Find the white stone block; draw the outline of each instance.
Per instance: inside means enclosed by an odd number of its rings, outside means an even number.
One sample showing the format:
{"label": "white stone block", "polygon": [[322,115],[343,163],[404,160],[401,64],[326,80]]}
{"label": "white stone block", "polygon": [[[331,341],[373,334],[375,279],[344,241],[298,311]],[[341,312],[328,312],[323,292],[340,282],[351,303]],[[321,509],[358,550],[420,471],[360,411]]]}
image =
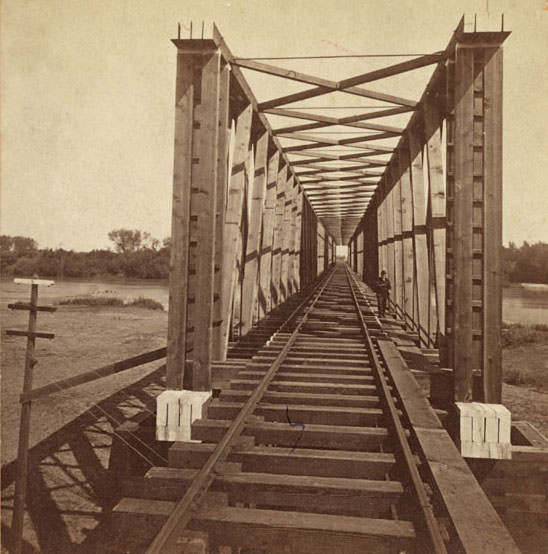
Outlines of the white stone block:
{"label": "white stone block", "polygon": [[165,390],[156,399],[157,412],[156,410],[156,439],[160,441],[191,441],[191,423],[203,416],[203,406],[211,397],[211,391]]}
{"label": "white stone block", "polygon": [[509,410],[502,405],[473,402],[457,402],[456,406],[460,416],[459,443],[462,456],[470,458],[505,459],[511,459],[511,415]]}

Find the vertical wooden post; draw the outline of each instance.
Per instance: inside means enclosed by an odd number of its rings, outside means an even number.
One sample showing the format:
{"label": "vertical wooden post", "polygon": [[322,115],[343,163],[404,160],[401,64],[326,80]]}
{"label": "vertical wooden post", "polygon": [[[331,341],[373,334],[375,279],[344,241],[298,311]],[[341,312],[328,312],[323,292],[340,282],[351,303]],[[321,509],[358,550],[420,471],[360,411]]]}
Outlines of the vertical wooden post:
{"label": "vertical wooden post", "polygon": [[282,253],[282,280],[284,295],[283,300],[287,300],[292,293],[293,269],[293,257],[296,226],[295,228],[296,200],[297,188],[295,182],[295,177],[291,176],[287,182],[285,208],[284,213],[284,247]]}
{"label": "vertical wooden post", "polygon": [[394,272],[392,285],[394,300],[402,309],[404,305],[404,256],[402,226],[402,206],[401,181],[397,174],[397,169],[390,172],[392,176],[391,181],[393,184],[391,192],[392,204],[392,217],[394,260]]}
{"label": "vertical wooden post", "polygon": [[240,113],[236,122],[236,132],[231,174],[229,185],[225,218],[225,230],[223,249],[223,288],[222,299],[224,316],[221,324],[223,347],[224,352],[226,352],[228,341],[234,293],[238,276],[238,270],[237,263],[241,246],[241,228],[246,178],[246,164],[248,152],[252,119],[252,105],[247,105]]}
{"label": "vertical wooden post", "polygon": [[246,246],[245,265],[242,290],[242,311],[241,332],[244,336],[250,331],[253,324],[253,312],[257,296],[257,282],[259,262],[259,246],[261,227],[263,216],[263,207],[266,189],[267,171],[268,133],[264,132],[257,141],[255,153],[254,176],[252,186]]}
{"label": "vertical wooden post", "polygon": [[502,317],[502,291],[501,268],[502,230],[502,91],[503,56],[502,47],[484,48],[483,125],[484,142],[483,147],[484,161],[483,219],[484,231],[483,250],[484,254],[483,267],[483,371],[483,385],[484,401],[488,403],[501,403],[502,395],[501,327]]}
{"label": "vertical wooden post", "polygon": [[[17,474],[15,486],[13,515],[11,528],[15,544],[14,554],[21,554],[23,547],[23,529],[28,471],[28,456],[31,416],[31,401],[27,400],[21,404],[21,409],[17,463]],[[23,383],[23,394],[31,393],[33,380],[33,370],[35,363],[34,356],[37,315],[38,285],[32,284],[31,289],[29,319]]]}
{"label": "vertical wooden post", "polygon": [[294,293],[300,290],[301,285],[300,278],[301,254],[302,221],[303,201],[303,192],[297,184],[295,203],[296,201],[295,222],[295,233],[293,251],[293,258],[294,260],[292,289]]}
{"label": "vertical wooden post", "polygon": [[191,194],[191,245],[195,252],[195,271],[192,280],[194,284],[193,324],[194,330],[192,376],[188,381],[190,390],[205,391],[211,390],[211,367],[215,250],[217,202],[216,198],[218,161],[219,101],[220,53],[217,51],[204,53],[202,57],[201,88],[200,103],[195,106],[193,126],[193,158]]}
{"label": "vertical wooden post", "polygon": [[322,223],[318,221],[317,224],[317,235],[316,239],[317,245],[317,265],[316,269],[317,271],[317,275],[321,274],[325,269],[324,265],[325,247],[325,231],[324,227]]}
{"label": "vertical wooden post", "polygon": [[[212,335],[217,201],[216,193],[217,185],[221,56],[214,43],[206,40],[197,42],[176,41],[178,48],[176,104],[174,182],[173,189],[172,251],[170,273],[170,294],[168,324],[167,389],[211,390],[210,368]],[[186,360],[193,359],[192,366],[186,367]]]}
{"label": "vertical wooden post", "polygon": [[[378,258],[378,269],[377,274],[386,267],[386,245],[385,222],[385,202],[386,198],[384,192],[384,184],[381,180],[379,184],[379,196],[377,204],[377,225],[378,247],[379,251]],[[375,280],[377,279],[378,275],[375,275]]]}
{"label": "vertical wooden post", "polygon": [[415,280],[418,304],[415,319],[424,329],[428,329],[429,313],[429,271],[426,228],[426,199],[423,166],[423,144],[422,121],[420,126],[416,126],[411,129],[408,136],[409,144],[409,155],[411,162],[411,178],[413,213],[414,266]]}
{"label": "vertical wooden post", "polygon": [[194,56],[182,51],[177,54],[177,66],[175,112],[175,132],[171,246],[169,288],[168,335],[167,352],[167,366],[166,385],[167,389],[183,389],[183,375],[187,346],[187,317],[188,301],[187,297],[188,281],[190,214],[190,194],[192,163],[192,137],[194,113]]}
{"label": "vertical wooden post", "polygon": [[229,104],[230,68],[228,64],[222,62],[219,87],[219,119],[217,173],[218,184],[217,189],[217,207],[215,233],[215,274],[213,330],[212,341],[212,355],[214,360],[226,360],[226,355],[222,333],[222,322],[225,315],[223,308],[223,259],[224,227],[227,197],[229,152],[230,148]]}
{"label": "vertical wooden post", "polygon": [[413,223],[413,210],[408,151],[405,147],[399,154],[398,159],[399,160],[401,192],[401,214],[403,251],[402,255],[403,261],[403,302],[402,307],[413,319],[414,315],[414,305],[413,301],[414,283],[413,239],[412,235]]}
{"label": "vertical wooden post", "polygon": [[[501,33],[490,40],[491,44],[477,45],[465,35],[456,47],[454,70],[448,69],[448,87],[449,109],[454,108],[454,126],[448,117],[448,148],[447,203],[449,230],[447,240],[447,256],[449,260],[447,321],[448,359],[455,369],[455,397],[457,401],[479,400],[494,403],[500,402],[502,385],[500,332],[502,299],[500,273],[501,227],[502,147],[502,53],[500,46],[506,35]],[[482,370],[483,386],[480,391],[473,387],[473,370]]]}
{"label": "vertical wooden post", "polygon": [[280,302],[284,302],[289,297],[289,278],[290,248],[291,226],[291,218],[293,199],[293,189],[294,177],[290,176],[287,180],[285,186],[285,196],[282,228],[281,261],[280,286]]}
{"label": "vertical wooden post", "polygon": [[276,206],[276,187],[279,163],[279,152],[277,151],[269,158],[268,168],[267,187],[264,208],[263,227],[260,262],[259,310],[259,319],[262,319],[271,309],[272,256],[274,229],[276,216],[275,212]]}
{"label": "vertical wooden post", "polygon": [[283,239],[283,225],[285,202],[285,190],[287,179],[287,165],[284,165],[278,173],[277,183],[276,206],[276,221],[274,235],[272,257],[272,307],[278,306],[281,302],[282,295],[280,286],[281,280],[282,257]]}
{"label": "vertical wooden post", "polygon": [[385,213],[386,217],[385,221],[387,241],[387,263],[385,269],[394,288],[397,287],[395,269],[396,271],[395,260],[394,227],[393,193],[393,190],[390,190],[391,182],[385,182],[386,192],[386,209]]}
{"label": "vertical wooden post", "polygon": [[331,238],[329,234],[328,236],[327,228],[326,230],[324,226],[324,249],[323,266],[322,271],[327,271],[328,268],[330,263],[330,244]]}
{"label": "vertical wooden post", "polygon": [[364,281],[370,285],[374,284],[377,277],[382,248],[380,245],[382,240],[378,233],[380,226],[378,222],[378,216],[379,212],[378,203],[378,198],[374,197],[364,217],[364,222],[365,226],[364,231]]}
{"label": "vertical wooden post", "polygon": [[453,314],[451,332],[454,346],[452,350],[455,375],[455,400],[460,401],[472,401],[472,382],[474,358],[473,345],[473,314],[472,310],[473,290],[473,261],[472,257],[473,237],[473,203],[474,169],[473,113],[474,99],[474,51],[469,48],[461,48],[457,46],[455,65],[455,105],[454,150],[453,216],[451,237],[453,261],[452,284],[453,291],[452,304]]}
{"label": "vertical wooden post", "polygon": [[441,94],[438,90],[436,95],[429,96],[426,100],[424,107],[424,122],[425,128],[428,177],[429,207],[430,205],[429,222],[431,230],[431,238],[430,273],[435,295],[435,302],[430,312],[430,333],[436,332],[438,343],[445,334],[445,321],[446,249],[446,200],[442,151],[442,131]]}

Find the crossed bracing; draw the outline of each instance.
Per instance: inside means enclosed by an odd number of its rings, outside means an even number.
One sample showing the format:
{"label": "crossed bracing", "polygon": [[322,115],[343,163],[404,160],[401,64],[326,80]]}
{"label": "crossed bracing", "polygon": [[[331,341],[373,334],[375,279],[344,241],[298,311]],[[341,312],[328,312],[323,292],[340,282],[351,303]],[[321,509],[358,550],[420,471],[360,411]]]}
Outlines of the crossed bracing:
{"label": "crossed bracing", "polygon": [[[282,147],[300,182],[312,207],[329,232],[343,245],[347,242],[364,213],[390,161],[381,157],[392,155],[395,148],[375,141],[399,138],[405,132],[403,128],[371,121],[416,111],[417,101],[364,88],[361,85],[439,63],[443,60],[443,51],[418,57],[338,81],[326,79],[245,58],[234,58],[231,63],[242,68],[314,86],[305,90],[258,103],[259,112],[273,116],[308,121],[302,124],[285,126],[272,130],[276,138],[294,141],[291,145]],[[336,92],[340,92],[391,104],[372,111],[337,117],[281,106],[314,98]],[[344,128],[346,133],[360,131],[349,137],[337,138],[335,132],[329,133],[333,128]],[[323,135],[305,132],[328,128]],[[341,152],[341,148],[348,149],[352,152]]]}

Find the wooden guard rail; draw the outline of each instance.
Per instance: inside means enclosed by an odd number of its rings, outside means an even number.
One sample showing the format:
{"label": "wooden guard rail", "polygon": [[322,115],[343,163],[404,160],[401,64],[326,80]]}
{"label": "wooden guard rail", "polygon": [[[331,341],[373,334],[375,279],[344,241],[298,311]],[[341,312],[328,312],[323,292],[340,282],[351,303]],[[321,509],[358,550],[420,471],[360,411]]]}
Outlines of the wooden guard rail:
{"label": "wooden guard rail", "polygon": [[410,326],[413,331],[417,332],[419,339],[420,343],[424,345],[427,348],[435,348],[435,341],[428,332],[421,324],[417,322],[404,310],[396,303],[389,298],[388,299],[388,303],[389,307],[393,308],[397,315],[403,319],[406,324]]}

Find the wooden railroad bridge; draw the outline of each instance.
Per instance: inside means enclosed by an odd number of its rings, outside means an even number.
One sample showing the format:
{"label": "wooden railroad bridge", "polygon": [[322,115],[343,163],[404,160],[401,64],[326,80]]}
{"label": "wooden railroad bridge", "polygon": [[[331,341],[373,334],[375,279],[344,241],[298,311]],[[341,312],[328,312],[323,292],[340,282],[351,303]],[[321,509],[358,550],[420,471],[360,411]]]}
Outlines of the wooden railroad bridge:
{"label": "wooden railroad bridge", "polygon": [[[548,453],[540,438],[527,440],[527,429],[512,428],[501,397],[502,44],[509,34],[504,28],[481,30],[467,27],[463,18],[445,49],[335,82],[233,54],[215,26],[211,38],[177,38],[175,149],[168,343],[165,349],[132,364],[166,356],[165,389],[158,397],[155,427],[158,441],[169,447],[168,462],[147,470],[112,511],[112,537],[104,552],[191,553],[421,553],[512,554],[520,552],[514,539],[539,513],[526,505],[531,483],[544,483]],[[428,66],[434,70],[419,101],[367,88],[371,83]],[[299,91],[258,103],[244,75],[247,71],[299,83]],[[378,107],[338,118],[307,101],[317,97],[374,101]],[[131,465],[130,435],[126,428],[110,453],[121,479]],[[379,317],[374,287],[382,268],[393,285],[387,316]]]}

